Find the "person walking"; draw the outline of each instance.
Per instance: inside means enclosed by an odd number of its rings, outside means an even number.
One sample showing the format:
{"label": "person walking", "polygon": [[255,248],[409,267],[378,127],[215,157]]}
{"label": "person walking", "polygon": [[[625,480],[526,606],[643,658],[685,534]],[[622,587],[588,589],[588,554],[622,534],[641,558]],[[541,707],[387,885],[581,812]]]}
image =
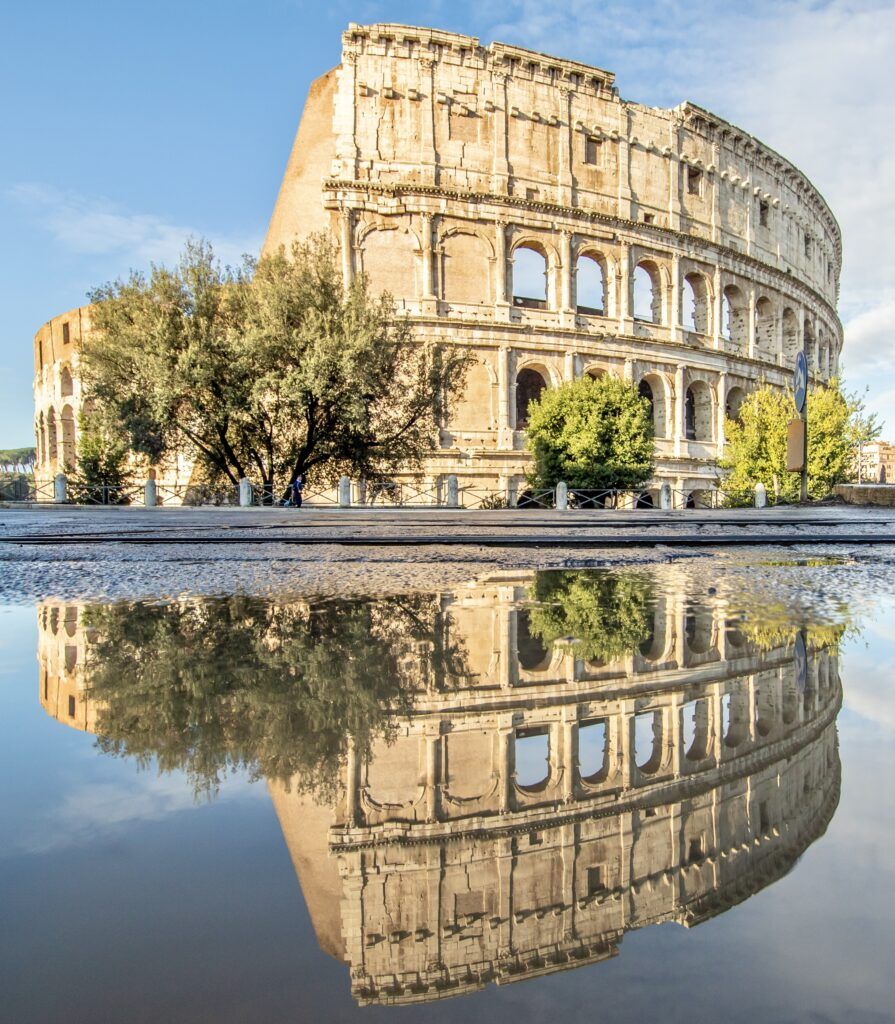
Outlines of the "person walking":
{"label": "person walking", "polygon": [[302,475],[299,474],[292,483],[291,488],[291,503],[293,507],[300,508],[302,505],[302,494],[304,486]]}

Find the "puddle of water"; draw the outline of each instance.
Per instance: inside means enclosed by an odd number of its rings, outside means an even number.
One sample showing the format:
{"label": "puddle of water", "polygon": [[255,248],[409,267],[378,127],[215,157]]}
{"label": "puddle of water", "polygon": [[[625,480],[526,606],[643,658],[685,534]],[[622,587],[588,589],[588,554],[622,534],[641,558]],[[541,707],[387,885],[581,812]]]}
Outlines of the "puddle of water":
{"label": "puddle of water", "polygon": [[[877,782],[895,770],[895,606],[888,595],[859,623],[841,598],[793,604],[789,591],[763,605],[719,584],[705,562],[705,594],[698,598],[682,568],[501,573],[443,593],[349,600],[279,601],[247,597],[97,604],[52,601],[0,611],[0,806],[6,826],[2,840],[0,977],[12,1021],[349,1020],[355,1016],[431,1020],[539,1020],[557,1010],[621,1021],[647,1020],[660,1000],[663,1020],[732,1020],[884,1019],[894,993],[888,955],[895,939],[895,797]],[[825,592],[839,562],[823,559]]]}

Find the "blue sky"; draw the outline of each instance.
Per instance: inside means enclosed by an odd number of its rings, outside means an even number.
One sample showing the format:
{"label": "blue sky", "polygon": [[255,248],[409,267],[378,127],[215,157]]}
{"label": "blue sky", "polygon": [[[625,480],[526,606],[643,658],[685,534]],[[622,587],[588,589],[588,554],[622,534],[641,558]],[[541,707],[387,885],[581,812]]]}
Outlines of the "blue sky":
{"label": "blue sky", "polygon": [[172,261],[189,234],[208,236],[227,261],[259,249],[310,81],[339,61],[340,33],[350,21],[425,24],[538,49],[612,69],[623,97],[666,107],[688,98],[751,131],[799,165],[823,192],[844,229],[845,257],[840,311],[846,326],[845,372],[850,388],[871,387],[870,406],[889,419],[887,434],[895,441],[895,343],[891,326],[895,318],[895,92],[891,87],[891,55],[895,50],[895,7],[890,0],[756,0],[748,6],[704,0],[629,3],[558,0],[367,2],[283,0],[159,0],[151,5],[94,0],[5,4],[0,15],[0,237],[3,241],[0,281],[0,447],[32,444],[32,337],[45,320],[83,302],[90,287],[155,261]]}

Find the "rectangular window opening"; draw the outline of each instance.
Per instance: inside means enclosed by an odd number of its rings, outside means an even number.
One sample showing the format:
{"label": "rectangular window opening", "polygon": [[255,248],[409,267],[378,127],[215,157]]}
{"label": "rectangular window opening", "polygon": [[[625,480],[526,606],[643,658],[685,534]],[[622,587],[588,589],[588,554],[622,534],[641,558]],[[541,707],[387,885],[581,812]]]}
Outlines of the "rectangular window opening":
{"label": "rectangular window opening", "polygon": [[70,695],[68,698],[68,711],[69,717],[74,718],[76,713],[76,702],[75,697]]}
{"label": "rectangular window opening", "polygon": [[702,170],[688,165],[687,174],[687,190],[689,195],[700,195],[701,190]]}
{"label": "rectangular window opening", "polygon": [[600,893],[606,891],[603,869],[602,865],[587,867],[587,893],[589,897]]}
{"label": "rectangular window opening", "polygon": [[586,164],[595,166],[599,164],[600,160],[601,145],[601,141],[593,137],[585,137],[585,150],[584,161]]}
{"label": "rectangular window opening", "polygon": [[653,224],[655,220],[654,214],[650,213],[643,213],[643,222],[646,224]]}
{"label": "rectangular window opening", "polygon": [[759,224],[763,227],[768,227],[769,221],[769,203],[763,200],[759,201]]}
{"label": "rectangular window opening", "polygon": [[759,830],[762,834],[770,829],[770,818],[768,805],[767,801],[761,801],[759,805]]}
{"label": "rectangular window opening", "polygon": [[700,863],[703,859],[702,837],[690,838],[688,849],[687,859],[688,863]]}
{"label": "rectangular window opening", "polygon": [[64,322],[62,326],[62,336],[64,344],[70,344],[70,327],[68,322]]}

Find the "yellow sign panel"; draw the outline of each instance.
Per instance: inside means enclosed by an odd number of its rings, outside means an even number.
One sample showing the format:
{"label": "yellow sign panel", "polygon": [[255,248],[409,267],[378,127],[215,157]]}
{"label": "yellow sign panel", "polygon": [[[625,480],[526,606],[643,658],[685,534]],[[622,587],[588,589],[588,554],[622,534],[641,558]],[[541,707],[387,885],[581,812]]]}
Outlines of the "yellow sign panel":
{"label": "yellow sign panel", "polygon": [[789,420],[787,431],[787,471],[801,471],[804,465],[805,433],[805,422],[801,419]]}

